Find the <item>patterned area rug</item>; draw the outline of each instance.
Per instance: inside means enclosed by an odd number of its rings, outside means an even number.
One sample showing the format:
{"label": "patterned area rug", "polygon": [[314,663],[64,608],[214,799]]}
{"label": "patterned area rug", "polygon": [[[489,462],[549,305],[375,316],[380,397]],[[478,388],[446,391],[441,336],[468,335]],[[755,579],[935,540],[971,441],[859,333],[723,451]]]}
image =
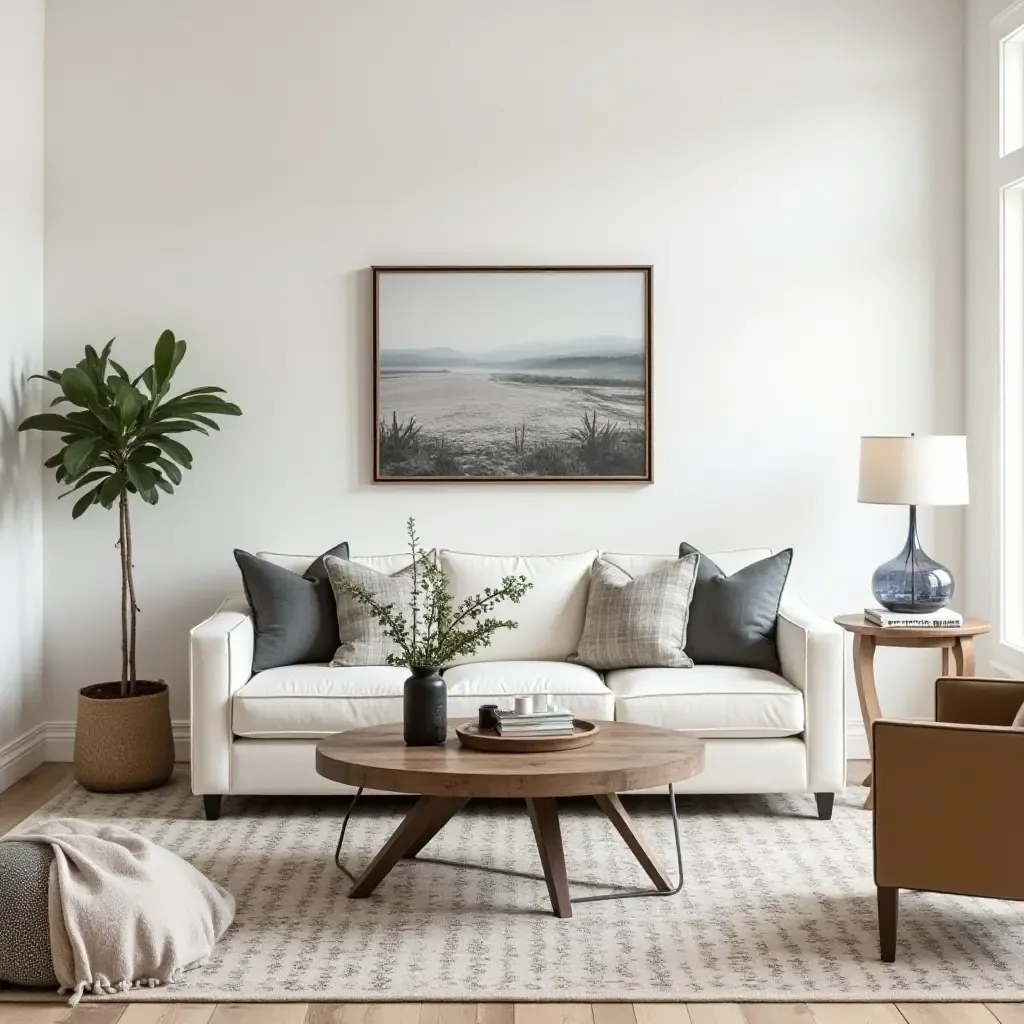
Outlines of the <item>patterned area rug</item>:
{"label": "patterned area rug", "polygon": [[[182,771],[164,789],[137,795],[97,795],[72,787],[15,830],[56,815],[114,820],[172,849],[228,888],[238,900],[238,917],[213,958],[170,989],[133,991],[128,1000],[309,1001],[543,1000],[804,1001],[859,1000],[1024,1000],[1024,905],[918,893],[903,893],[897,964],[884,966],[878,959],[869,813],[861,809],[864,790],[854,788],[838,800],[832,822],[817,821],[811,797],[681,797],[687,885],[678,896],[577,905],[569,921],[552,917],[525,808],[510,802],[474,802],[452,820],[422,855],[519,871],[515,876],[431,863],[403,862],[368,900],[347,900],[348,883],[331,860],[347,799],[233,798],[220,822],[207,823]],[[587,802],[566,801],[561,815],[567,861],[576,896],[605,890],[596,884],[647,885],[647,880],[608,821]],[[409,806],[406,801],[368,801],[356,810],[345,845],[348,864],[361,867],[378,850]],[[671,873],[675,860],[667,798],[635,797],[626,804]]]}

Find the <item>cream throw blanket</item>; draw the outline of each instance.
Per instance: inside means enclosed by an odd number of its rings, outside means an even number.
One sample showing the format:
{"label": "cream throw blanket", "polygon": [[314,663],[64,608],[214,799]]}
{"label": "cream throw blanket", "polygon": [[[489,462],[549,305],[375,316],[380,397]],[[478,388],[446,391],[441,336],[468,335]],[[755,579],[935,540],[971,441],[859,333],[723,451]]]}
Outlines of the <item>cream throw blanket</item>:
{"label": "cream throw blanket", "polygon": [[207,957],[234,918],[234,897],[175,854],[119,826],[72,819],[46,821],[28,834],[10,835],[8,839],[49,844],[55,854],[49,881],[49,926],[54,969],[62,992],[72,992],[71,1006],[78,1002],[84,992],[110,995],[136,986],[168,984],[184,969]]}

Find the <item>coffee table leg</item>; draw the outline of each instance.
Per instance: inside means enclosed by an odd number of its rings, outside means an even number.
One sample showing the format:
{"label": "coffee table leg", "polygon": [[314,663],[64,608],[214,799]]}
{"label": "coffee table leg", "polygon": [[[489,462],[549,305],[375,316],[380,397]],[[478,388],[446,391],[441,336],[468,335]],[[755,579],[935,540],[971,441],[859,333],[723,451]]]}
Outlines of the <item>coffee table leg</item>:
{"label": "coffee table leg", "polygon": [[612,823],[658,890],[669,893],[674,887],[664,872],[655,856],[635,829],[633,822],[623,806],[618,796],[614,794],[599,794],[593,798]]}
{"label": "coffee table leg", "polygon": [[533,828],[543,869],[544,876],[554,914],[560,918],[572,918],[572,909],[556,801],[548,798],[526,798],[526,806]]}
{"label": "coffee table leg", "polygon": [[423,833],[421,837],[412,845],[408,848],[402,856],[407,859],[417,857],[423,848],[444,826],[458,812],[469,802],[469,798],[458,798],[452,800],[448,813],[443,816],[439,816],[435,823],[436,827],[432,827]]}
{"label": "coffee table leg", "polygon": [[367,898],[398,862],[413,849],[418,851],[466,802],[465,798],[421,796],[393,834],[356,881],[349,893],[350,898]]}

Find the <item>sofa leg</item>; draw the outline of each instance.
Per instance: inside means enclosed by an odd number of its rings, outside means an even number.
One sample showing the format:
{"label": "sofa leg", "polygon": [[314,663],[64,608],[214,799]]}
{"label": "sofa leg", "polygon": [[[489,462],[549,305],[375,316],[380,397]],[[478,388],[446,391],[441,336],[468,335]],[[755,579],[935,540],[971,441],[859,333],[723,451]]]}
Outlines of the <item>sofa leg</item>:
{"label": "sofa leg", "polygon": [[215,794],[213,795],[203,795],[203,801],[206,820],[215,821],[219,819],[221,813],[222,799],[222,795]]}
{"label": "sofa leg", "polygon": [[835,795],[834,793],[814,793],[817,806],[817,812],[820,820],[830,820],[832,817]]}
{"label": "sofa leg", "polygon": [[898,917],[899,888],[890,886],[878,886],[877,893],[879,940],[881,961],[888,963],[895,962]]}

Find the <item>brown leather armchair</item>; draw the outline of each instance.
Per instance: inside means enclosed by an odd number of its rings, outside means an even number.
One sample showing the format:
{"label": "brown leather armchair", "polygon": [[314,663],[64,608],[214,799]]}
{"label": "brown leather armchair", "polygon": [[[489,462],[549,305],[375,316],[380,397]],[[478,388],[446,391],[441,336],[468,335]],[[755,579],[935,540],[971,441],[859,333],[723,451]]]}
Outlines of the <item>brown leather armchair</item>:
{"label": "brown leather armchair", "polygon": [[936,722],[878,720],[873,728],[874,838],[874,870],[877,889],[881,961],[895,961],[899,892],[900,888],[1008,900],[1024,900],[1024,729],[1010,727],[1024,700],[1024,682],[1001,679],[941,678],[936,681]]}

